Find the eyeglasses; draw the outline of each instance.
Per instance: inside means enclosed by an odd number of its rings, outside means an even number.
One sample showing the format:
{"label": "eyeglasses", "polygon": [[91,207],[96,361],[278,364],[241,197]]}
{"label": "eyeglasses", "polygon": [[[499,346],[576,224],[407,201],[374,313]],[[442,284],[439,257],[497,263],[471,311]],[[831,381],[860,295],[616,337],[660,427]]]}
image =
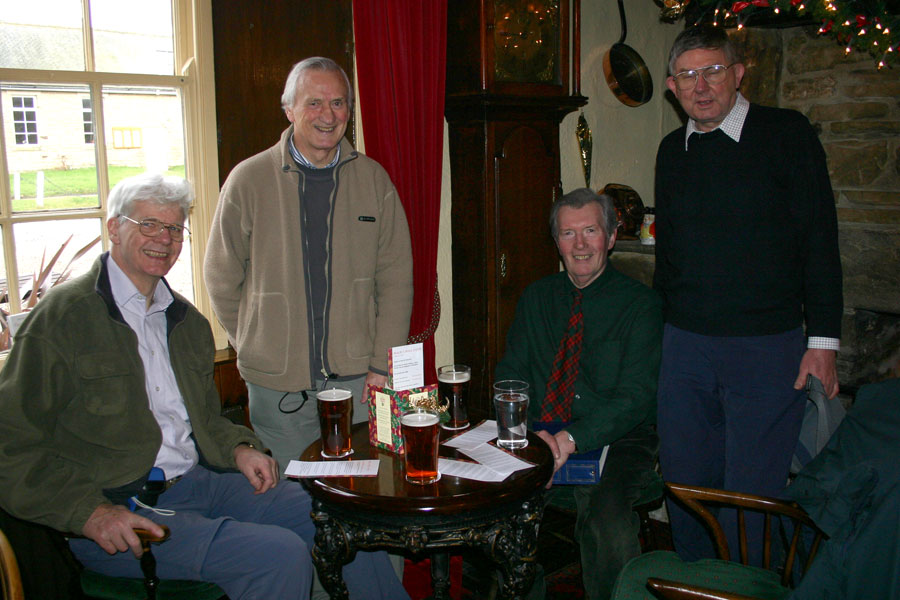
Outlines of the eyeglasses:
{"label": "eyeglasses", "polygon": [[732,65],[727,66],[719,64],[715,64],[709,66],[683,71],[672,76],[678,89],[682,91],[688,91],[694,89],[698,80],[698,76],[702,74],[705,81],[709,84],[718,84],[724,81],[727,71]]}
{"label": "eyeglasses", "polygon": [[183,241],[185,231],[190,232],[187,228],[182,225],[169,223],[164,223],[155,219],[146,219],[139,221],[123,215],[119,215],[123,218],[138,225],[140,233],[147,237],[156,237],[160,235],[164,229],[168,231],[171,239],[174,241]]}

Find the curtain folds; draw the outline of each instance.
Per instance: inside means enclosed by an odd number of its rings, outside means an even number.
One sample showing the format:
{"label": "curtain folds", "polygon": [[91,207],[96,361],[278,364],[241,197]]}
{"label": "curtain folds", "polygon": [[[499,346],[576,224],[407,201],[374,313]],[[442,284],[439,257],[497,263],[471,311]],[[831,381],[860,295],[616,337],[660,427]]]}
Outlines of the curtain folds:
{"label": "curtain folds", "polygon": [[426,384],[436,382],[433,329],[440,314],[438,301],[436,263],[440,208],[445,78],[447,0],[353,0],[353,9],[357,75],[366,154],[384,166],[397,188],[409,222],[412,241],[415,295],[409,334],[412,339],[423,342]]}

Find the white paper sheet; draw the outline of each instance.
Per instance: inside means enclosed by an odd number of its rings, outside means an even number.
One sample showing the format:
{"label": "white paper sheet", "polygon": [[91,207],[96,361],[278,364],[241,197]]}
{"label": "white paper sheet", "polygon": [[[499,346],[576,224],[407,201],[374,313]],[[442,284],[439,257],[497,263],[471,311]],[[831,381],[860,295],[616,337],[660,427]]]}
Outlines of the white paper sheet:
{"label": "white paper sheet", "polygon": [[508,476],[497,472],[481,464],[445,458],[439,458],[438,463],[438,468],[442,476],[452,476],[479,481],[488,482],[501,482]]}
{"label": "white paper sheet", "polygon": [[380,460],[374,460],[315,461],[310,462],[291,460],[285,472],[285,476],[299,478],[328,477],[344,477],[348,476],[363,477],[377,476]]}
{"label": "white paper sheet", "polygon": [[488,468],[500,474],[505,478],[512,473],[521,470],[532,468],[534,465],[490,444],[482,444],[474,448],[460,448],[460,451]]}
{"label": "white paper sheet", "polygon": [[391,357],[390,387],[395,391],[401,391],[424,386],[424,356],[422,342],[408,345],[394,347],[389,350]]}
{"label": "white paper sheet", "polygon": [[486,420],[479,425],[471,429],[444,442],[447,446],[460,449],[474,448],[492,440],[497,437],[497,426],[495,420]]}

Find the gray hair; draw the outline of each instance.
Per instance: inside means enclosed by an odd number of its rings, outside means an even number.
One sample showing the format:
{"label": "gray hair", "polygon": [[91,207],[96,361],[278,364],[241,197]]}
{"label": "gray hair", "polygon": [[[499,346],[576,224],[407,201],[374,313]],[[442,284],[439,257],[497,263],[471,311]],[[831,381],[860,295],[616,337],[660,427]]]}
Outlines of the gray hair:
{"label": "gray hair", "polygon": [[681,32],[675,40],[669,55],[668,70],[670,75],[675,75],[675,64],[678,58],[685,52],[697,49],[722,50],[730,64],[742,61],[739,49],[722,27],[705,24],[688,28]]}
{"label": "gray hair", "polygon": [[107,201],[107,218],[130,216],[136,202],[145,201],[160,205],[177,204],[181,209],[185,219],[187,218],[193,198],[192,186],[188,181],[182,178],[173,176],[164,176],[158,173],[147,172],[121,180],[111,191]]}
{"label": "gray hair", "polygon": [[283,109],[291,108],[294,104],[298,84],[307,70],[314,70],[339,73],[344,81],[347,92],[347,102],[349,110],[352,114],[354,101],[353,92],[353,88],[346,73],[334,60],[324,57],[309,57],[295,64],[292,68],[287,78],[283,94],[281,98],[281,104]]}
{"label": "gray hair", "polygon": [[588,188],[579,188],[564,195],[552,205],[549,221],[552,237],[556,240],[558,233],[558,215],[560,208],[567,207],[579,209],[589,204],[594,203],[600,205],[603,216],[603,226],[607,236],[611,237],[618,225],[618,218],[613,198],[606,194],[599,194]]}

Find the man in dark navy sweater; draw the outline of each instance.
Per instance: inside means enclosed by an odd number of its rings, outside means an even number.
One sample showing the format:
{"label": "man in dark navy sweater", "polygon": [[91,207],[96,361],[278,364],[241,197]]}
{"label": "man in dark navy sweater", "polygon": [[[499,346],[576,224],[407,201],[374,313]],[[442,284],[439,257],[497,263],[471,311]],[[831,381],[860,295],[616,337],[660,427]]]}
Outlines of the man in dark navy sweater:
{"label": "man in dark navy sweater", "polygon": [[[656,178],[656,268],[654,284],[663,297],[665,324],[658,402],[661,467],[666,480],[766,495],[776,495],[784,486],[799,433],[805,402],[804,387],[808,374],[820,378],[830,396],[838,394],[836,367],[842,310],[841,275],[834,201],[822,146],[807,119],[797,112],[750,104],[738,91],[745,68],[723,28],[699,27],[683,31],[670,52],[668,85],[689,117],[687,125],[669,134],[659,145]],[[713,555],[708,534],[696,520],[676,506],[669,505],[676,550],[687,560]]]}

